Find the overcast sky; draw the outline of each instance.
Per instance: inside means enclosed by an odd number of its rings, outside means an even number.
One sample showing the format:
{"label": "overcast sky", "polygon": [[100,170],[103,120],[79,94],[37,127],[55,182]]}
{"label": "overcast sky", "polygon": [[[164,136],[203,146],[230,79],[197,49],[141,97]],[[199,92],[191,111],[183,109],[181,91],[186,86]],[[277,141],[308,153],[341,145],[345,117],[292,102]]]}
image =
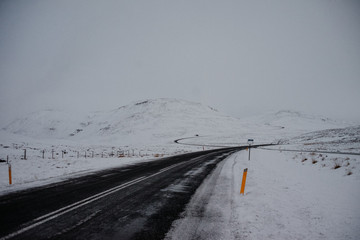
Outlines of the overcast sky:
{"label": "overcast sky", "polygon": [[223,113],[237,117],[269,111],[288,109],[323,115],[336,118],[360,120],[360,1],[313,0],[285,1],[223,1],[199,1],[195,0],[173,1],[119,1],[60,0],[56,1],[38,0],[0,0],[0,121],[1,127],[14,118],[30,112],[51,108],[68,110],[72,112],[82,111],[110,110],[137,100],[168,97],[200,102],[216,108]]}

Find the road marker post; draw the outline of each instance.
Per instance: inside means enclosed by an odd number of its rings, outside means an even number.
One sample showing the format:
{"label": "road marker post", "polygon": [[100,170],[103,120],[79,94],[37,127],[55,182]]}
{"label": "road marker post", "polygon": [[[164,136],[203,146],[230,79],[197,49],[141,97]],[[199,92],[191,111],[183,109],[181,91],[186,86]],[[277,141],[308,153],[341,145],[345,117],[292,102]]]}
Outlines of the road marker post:
{"label": "road marker post", "polygon": [[244,195],[245,186],[246,182],[246,178],[248,169],[246,168],[245,167],[243,174],[242,183],[241,187],[240,194]]}
{"label": "road marker post", "polygon": [[9,162],[8,166],[9,178],[9,185],[13,184],[12,183],[12,174],[11,169],[11,165]]}

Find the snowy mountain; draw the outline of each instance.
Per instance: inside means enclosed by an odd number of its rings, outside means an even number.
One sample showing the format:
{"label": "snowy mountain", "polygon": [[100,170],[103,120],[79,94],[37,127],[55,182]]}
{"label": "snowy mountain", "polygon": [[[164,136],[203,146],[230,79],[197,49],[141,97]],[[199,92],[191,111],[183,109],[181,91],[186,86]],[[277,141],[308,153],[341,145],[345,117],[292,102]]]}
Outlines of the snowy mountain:
{"label": "snowy mountain", "polygon": [[25,137],[39,141],[43,140],[49,142],[56,140],[75,142],[81,144],[102,144],[131,145],[155,143],[160,144],[167,144],[178,138],[198,135],[207,137],[207,142],[229,142],[240,143],[249,138],[255,138],[260,142],[271,142],[281,139],[287,139],[314,131],[346,127],[350,125],[323,117],[309,115],[292,111],[283,111],[264,114],[260,116],[240,119],[227,116],[210,107],[189,101],[174,99],[155,99],[136,102],[120,107],[111,111],[104,111],[92,113],[86,116],[76,115],[61,111],[47,110],[33,113],[21,119],[15,120],[3,129],[6,133],[12,134],[18,138]]}
{"label": "snowy mountain", "polygon": [[93,143],[105,142],[113,144],[118,144],[147,143],[155,141],[162,142],[172,141],[177,138],[190,135],[226,132],[230,129],[237,129],[241,126],[241,122],[237,119],[223,115],[214,109],[197,103],[174,99],[156,99],[132,103],[107,112],[97,112],[84,116],[75,116],[65,112],[50,110],[38,112],[17,120],[2,129],[16,135],[30,137],[36,139],[60,139],[80,142]]}

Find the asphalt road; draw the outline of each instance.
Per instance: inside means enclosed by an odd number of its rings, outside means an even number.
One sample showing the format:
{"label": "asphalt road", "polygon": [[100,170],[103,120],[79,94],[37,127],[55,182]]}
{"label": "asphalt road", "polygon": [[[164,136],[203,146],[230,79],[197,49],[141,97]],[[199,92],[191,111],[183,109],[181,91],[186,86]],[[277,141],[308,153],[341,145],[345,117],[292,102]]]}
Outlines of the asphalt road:
{"label": "asphalt road", "polygon": [[136,239],[162,239],[171,226],[172,222],[177,219],[202,181],[215,167],[220,161],[242,148],[228,148],[185,154],[120,168],[97,172],[89,175],[42,187],[14,193],[0,197],[0,239]]}

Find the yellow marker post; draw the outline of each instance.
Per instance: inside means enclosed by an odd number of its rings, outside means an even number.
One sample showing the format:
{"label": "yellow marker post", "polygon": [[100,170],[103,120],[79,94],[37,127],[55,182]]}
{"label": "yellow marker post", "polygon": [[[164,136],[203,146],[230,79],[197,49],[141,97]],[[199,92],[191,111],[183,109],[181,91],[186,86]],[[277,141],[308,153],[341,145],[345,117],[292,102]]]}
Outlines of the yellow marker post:
{"label": "yellow marker post", "polygon": [[11,164],[8,164],[9,178],[9,184],[11,185],[12,184],[12,180],[11,169]]}
{"label": "yellow marker post", "polygon": [[246,168],[245,167],[243,174],[242,183],[240,193],[241,194],[245,195],[244,194],[245,186],[246,182],[246,178],[248,169]]}

